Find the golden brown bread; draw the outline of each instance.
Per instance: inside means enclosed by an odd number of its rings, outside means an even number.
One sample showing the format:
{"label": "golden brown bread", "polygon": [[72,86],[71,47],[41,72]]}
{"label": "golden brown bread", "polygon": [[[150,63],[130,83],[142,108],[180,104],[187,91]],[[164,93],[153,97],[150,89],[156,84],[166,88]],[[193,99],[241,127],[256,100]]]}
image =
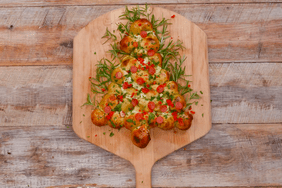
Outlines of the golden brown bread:
{"label": "golden brown bread", "polygon": [[178,84],[173,81],[169,81],[170,77],[169,72],[162,68],[162,55],[157,53],[160,47],[160,43],[153,31],[152,25],[147,19],[140,19],[131,24],[130,33],[123,38],[120,42],[120,49],[128,54],[123,57],[120,64],[111,72],[111,82],[108,87],[108,93],[104,95],[98,106],[91,114],[91,119],[94,125],[102,126],[107,124],[113,128],[119,129],[124,127],[131,131],[131,137],[133,144],[140,148],[146,147],[150,141],[150,128],[157,127],[164,130],[169,130],[175,127],[181,130],[186,130],[190,128],[193,116],[185,111],[186,104],[185,99],[178,91]]}

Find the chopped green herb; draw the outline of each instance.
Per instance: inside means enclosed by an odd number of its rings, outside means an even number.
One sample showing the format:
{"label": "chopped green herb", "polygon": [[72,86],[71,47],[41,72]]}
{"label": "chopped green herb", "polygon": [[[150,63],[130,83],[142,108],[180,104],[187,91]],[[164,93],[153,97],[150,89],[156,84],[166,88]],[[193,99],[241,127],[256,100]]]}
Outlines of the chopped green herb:
{"label": "chopped green herb", "polygon": [[204,92],[200,91],[201,94],[204,94],[202,93]]}
{"label": "chopped green herb", "polygon": [[105,133],[107,132],[103,132],[103,135],[107,134]]}
{"label": "chopped green herb", "polygon": [[202,117],[204,117],[204,113],[202,113]]}
{"label": "chopped green herb", "polygon": [[90,138],[90,136],[87,136],[87,138]]}
{"label": "chopped green herb", "polygon": [[96,55],[96,52],[93,53]]}
{"label": "chopped green herb", "polygon": [[112,131],[109,136],[111,137],[115,135],[114,134]]}

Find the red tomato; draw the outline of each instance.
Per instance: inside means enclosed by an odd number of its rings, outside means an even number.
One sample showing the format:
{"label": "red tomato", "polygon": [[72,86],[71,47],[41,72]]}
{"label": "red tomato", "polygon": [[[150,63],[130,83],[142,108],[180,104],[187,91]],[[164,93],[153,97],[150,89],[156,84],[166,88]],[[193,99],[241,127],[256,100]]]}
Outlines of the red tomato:
{"label": "red tomato", "polygon": [[106,113],[110,113],[111,111],[111,107],[110,106],[106,106],[104,109],[105,114]]}
{"label": "red tomato", "polygon": [[111,111],[106,117],[109,121],[112,117],[114,113],[114,111]]}
{"label": "red tomato", "polygon": [[148,103],[148,105],[149,109],[153,110],[155,107],[155,103],[151,101]]}
{"label": "red tomato", "polygon": [[151,49],[150,50],[149,49],[147,53],[149,56],[153,56],[155,53],[155,51]]}
{"label": "red tomato", "polygon": [[160,108],[161,112],[166,112],[167,110],[167,106],[166,105],[162,105]]}
{"label": "red tomato", "polygon": [[178,118],[178,123],[182,126],[184,126],[183,118]]}
{"label": "red tomato", "polygon": [[137,71],[137,67],[135,66],[131,66],[130,70],[131,70],[132,73],[136,73]]}
{"label": "red tomato", "polygon": [[138,84],[141,85],[145,83],[143,82],[145,82],[143,78],[138,78],[137,81]]}
{"label": "red tomato", "polygon": [[118,79],[122,78],[123,75],[122,72],[117,72],[115,75],[116,78]]}
{"label": "red tomato", "polygon": [[162,93],[164,91],[164,87],[161,85],[157,87],[157,91],[158,93]]}
{"label": "red tomato", "polygon": [[175,15],[172,15],[171,18],[175,18]]}
{"label": "red tomato", "polygon": [[145,31],[141,31],[140,34],[142,38],[145,38],[147,36],[147,32]]}
{"label": "red tomato", "polygon": [[127,89],[129,86],[128,82],[124,82],[123,87],[123,89]]}
{"label": "red tomato", "polygon": [[101,90],[102,92],[106,91],[103,87]]}
{"label": "red tomato", "polygon": [[158,116],[156,120],[157,122],[157,123],[161,124],[159,123],[163,123],[164,120],[163,117],[159,116],[159,118]]}
{"label": "red tomato", "polygon": [[181,109],[183,108],[183,104],[179,102],[176,102],[175,104],[175,108],[180,110]]}
{"label": "red tomato", "polygon": [[144,59],[140,57],[139,56],[138,61],[140,61],[140,63],[143,63],[144,61]]}
{"label": "red tomato", "polygon": [[132,99],[132,101],[131,102],[134,107],[137,105],[139,104],[137,103],[139,103],[137,99]]}
{"label": "red tomato", "polygon": [[172,116],[176,116],[177,118],[177,113],[179,112],[176,111],[172,113]]}
{"label": "red tomato", "polygon": [[144,116],[140,113],[138,113],[135,115],[135,119],[138,121],[140,121],[143,117]]}
{"label": "red tomato", "polygon": [[156,71],[155,68],[154,68],[150,66],[148,72],[150,73],[148,74],[154,75]]}
{"label": "red tomato", "polygon": [[142,92],[145,94],[149,92],[150,90],[147,88],[142,88]]}
{"label": "red tomato", "polygon": [[166,100],[166,101],[169,106],[173,107],[174,106],[171,100],[169,99]]}
{"label": "red tomato", "polygon": [[193,111],[189,111],[193,114],[195,114],[195,112]]}
{"label": "red tomato", "polygon": [[136,42],[134,42],[133,45],[136,49],[138,47],[138,43]]}

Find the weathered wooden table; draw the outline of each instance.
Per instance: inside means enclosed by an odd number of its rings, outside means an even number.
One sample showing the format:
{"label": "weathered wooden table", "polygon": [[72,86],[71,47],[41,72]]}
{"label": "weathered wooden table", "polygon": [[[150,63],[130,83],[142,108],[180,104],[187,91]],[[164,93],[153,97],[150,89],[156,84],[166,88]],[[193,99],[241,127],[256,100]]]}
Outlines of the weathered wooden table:
{"label": "weathered wooden table", "polygon": [[[72,129],[72,41],[77,32],[92,20],[109,11],[122,7],[126,4],[145,3],[144,0],[127,0],[113,1],[91,0],[53,0],[49,1],[31,0],[0,0],[0,149],[0,187],[78,187],[135,187],[135,174],[133,166],[128,162],[77,137]],[[149,3],[177,12],[199,25],[208,34],[213,128],[205,137],[177,151],[157,162],[152,171],[152,187],[239,187],[282,186],[282,2],[278,0],[269,2],[261,0],[234,0],[230,1],[218,0],[154,0]]]}

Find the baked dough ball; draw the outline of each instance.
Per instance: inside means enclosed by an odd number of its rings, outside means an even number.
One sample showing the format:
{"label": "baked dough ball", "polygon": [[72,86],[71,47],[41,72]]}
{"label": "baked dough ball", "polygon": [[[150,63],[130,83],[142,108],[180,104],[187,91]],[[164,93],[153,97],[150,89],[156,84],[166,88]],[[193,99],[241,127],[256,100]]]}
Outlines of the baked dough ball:
{"label": "baked dough ball", "polygon": [[136,59],[131,56],[125,56],[122,60],[121,64],[121,68],[123,68],[127,71],[129,71],[131,67],[132,66],[136,66],[137,59]]}
{"label": "baked dough ball", "polygon": [[153,35],[150,35],[146,37],[141,41],[141,47],[142,47],[147,51],[151,49],[155,51],[156,52],[158,51],[160,46],[159,41],[157,37]]}
{"label": "baked dough ball", "polygon": [[133,37],[129,36],[125,36],[120,42],[120,49],[125,52],[127,53],[131,53],[131,52],[134,48],[133,43],[136,42]]}
{"label": "baked dough ball", "polygon": [[190,128],[191,127],[191,123],[193,119],[193,116],[191,114],[187,113],[186,113],[183,115],[179,117],[183,119],[181,119],[177,121],[175,121],[175,125],[178,129],[182,130],[186,130]]}
{"label": "baked dough ball", "polygon": [[145,148],[147,146],[151,139],[150,137],[150,133],[147,125],[145,124],[143,124],[143,125],[139,127],[134,129],[132,132],[131,137],[133,144],[140,148]]}
{"label": "baked dough ball", "polygon": [[169,80],[169,75],[168,71],[167,71],[164,69],[163,68],[160,72],[159,76],[156,80],[157,85],[158,84],[162,84]]}
{"label": "baked dough ball", "polygon": [[111,120],[114,124],[114,125],[110,122],[108,122],[109,126],[113,128],[119,129],[120,128],[124,125],[125,114],[123,115],[124,112],[120,111],[122,112],[115,111],[112,117],[111,116]]}
{"label": "baked dough ball", "polygon": [[165,115],[167,116],[161,115],[159,116],[163,118],[163,122],[161,123],[159,123],[157,124],[159,128],[160,128],[164,130],[169,130],[173,128],[174,126],[174,119],[172,115],[170,114]]}
{"label": "baked dough ball", "polygon": [[157,63],[158,62],[159,62],[158,66],[162,67],[162,58],[161,54],[157,53],[156,52],[153,56],[149,56],[149,61],[153,63],[153,61]]}
{"label": "baked dough ball", "polygon": [[128,73],[127,72],[123,70],[121,69],[123,68],[117,67],[118,68],[114,69],[111,75],[111,77],[112,81],[113,81],[118,84],[122,84],[123,80],[125,79],[124,75]]}
{"label": "baked dough ball", "polygon": [[103,126],[107,124],[107,119],[105,117],[105,113],[98,108],[97,108],[91,113],[91,117],[92,123],[98,126]]}
{"label": "baked dough ball", "polygon": [[118,100],[117,100],[115,95],[112,93],[108,93],[104,95],[100,103],[99,104],[100,109],[103,110],[104,110],[104,109],[107,105],[111,107],[111,109],[116,108],[114,107],[118,104]]}
{"label": "baked dough ball", "polygon": [[131,24],[130,29],[130,33],[132,33],[134,35],[139,35],[141,31],[153,31],[153,28],[151,22],[150,22],[146,19],[140,19],[136,21]]}
{"label": "baked dough ball", "polygon": [[121,94],[121,88],[118,86],[119,85],[113,82],[112,81],[110,85],[109,83],[108,89],[108,93],[117,94]]}

